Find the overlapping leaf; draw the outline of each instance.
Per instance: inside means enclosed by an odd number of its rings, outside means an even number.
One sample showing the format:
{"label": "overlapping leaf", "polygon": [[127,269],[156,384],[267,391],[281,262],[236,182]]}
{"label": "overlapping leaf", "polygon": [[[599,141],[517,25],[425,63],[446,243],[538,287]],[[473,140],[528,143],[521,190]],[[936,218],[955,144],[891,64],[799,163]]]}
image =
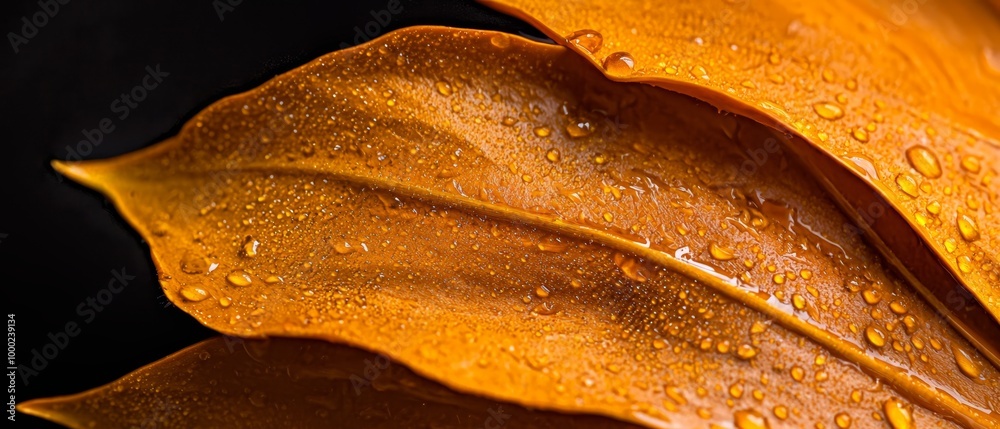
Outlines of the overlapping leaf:
{"label": "overlapping leaf", "polygon": [[1000,147],[1000,14],[985,1],[931,2],[920,0],[891,1],[809,2],[779,0],[682,1],[665,4],[643,0],[614,1],[483,0],[487,4],[533,22],[554,39],[574,49],[614,80],[647,82],[685,93],[797,135],[788,146],[799,154],[873,240],[918,289],[984,352],[1000,365],[1000,263],[1000,217],[997,213],[1000,184],[997,180]]}
{"label": "overlapping leaf", "polygon": [[184,310],[217,331],[245,337],[284,336],[328,339],[381,352],[452,388],[537,408],[599,414],[650,426],[783,424],[794,427],[851,423],[853,427],[957,422],[972,427],[996,427],[997,371],[908,285],[887,269],[803,167],[782,152],[788,138],[750,120],[723,114],[693,99],[651,87],[609,81],[570,51],[501,34],[417,27],[397,32],[358,48],[330,54],[251,91],[213,104],[166,142],[114,160],[56,165],[62,172],[105,193],[148,240],[167,295]]}
{"label": "overlapping leaf", "polygon": [[202,342],[136,371],[108,385],[77,395],[33,401],[20,405],[22,411],[58,422],[72,428],[202,428],[209,427],[280,428],[390,428],[409,427],[458,428],[482,427],[567,428],[627,428],[635,426],[605,418],[566,415],[529,410],[522,407],[459,394],[416,375],[385,357],[345,346],[307,340],[278,339],[269,341],[249,341],[228,337],[219,337]]}

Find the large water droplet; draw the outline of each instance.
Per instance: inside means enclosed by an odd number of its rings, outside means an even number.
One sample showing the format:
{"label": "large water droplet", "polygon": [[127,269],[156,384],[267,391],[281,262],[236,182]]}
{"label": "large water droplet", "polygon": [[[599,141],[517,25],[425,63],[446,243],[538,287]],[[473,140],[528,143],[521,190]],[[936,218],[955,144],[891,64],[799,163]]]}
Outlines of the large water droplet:
{"label": "large water droplet", "polygon": [[918,186],[915,180],[910,176],[904,173],[900,173],[896,178],[896,182],[898,186],[903,192],[912,197],[918,197]]}
{"label": "large water droplet", "polygon": [[635,63],[634,59],[626,52],[616,52],[609,55],[604,59],[603,64],[604,69],[610,74],[614,75],[623,76],[630,75],[634,69]]}
{"label": "large water droplet", "polygon": [[927,178],[939,178],[942,174],[941,166],[935,153],[926,147],[921,145],[916,145],[906,150],[906,155],[912,167]]}
{"label": "large water droplet", "polygon": [[843,110],[835,104],[826,102],[821,102],[813,105],[815,112],[822,117],[829,120],[835,120],[841,118],[844,114]]}
{"label": "large water droplet", "polygon": [[915,426],[912,414],[912,409],[910,405],[904,403],[900,400],[894,397],[887,400],[883,403],[883,409],[887,420],[893,429],[914,429]]}
{"label": "large water droplet", "polygon": [[579,47],[591,54],[593,54],[599,51],[603,44],[603,37],[599,32],[588,29],[584,29],[572,33],[566,36],[566,40],[570,43]]}
{"label": "large water droplet", "polygon": [[209,295],[204,289],[192,286],[185,286],[180,289],[179,293],[185,300],[193,302],[197,302],[205,300]]}
{"label": "large water droplet", "polygon": [[873,325],[869,325],[865,330],[865,335],[869,343],[876,347],[883,347],[886,343],[886,334],[879,328]]}
{"label": "large water droplet", "polygon": [[842,429],[846,429],[850,428],[852,421],[851,417],[846,413],[842,412],[835,415],[834,420],[838,428]]}
{"label": "large water droplet", "polygon": [[974,379],[978,379],[981,377],[983,369],[981,365],[973,359],[971,355],[967,351],[953,342],[951,346],[957,364],[961,372],[967,376]]}
{"label": "large water droplet", "polygon": [[965,214],[959,214],[957,220],[959,231],[964,240],[971,242],[978,240],[980,237],[979,229],[974,219]]}
{"label": "large water droplet", "polygon": [[734,253],[732,249],[720,245],[715,243],[711,243],[709,249],[710,254],[713,258],[717,260],[724,261],[730,260],[734,258]]}
{"label": "large water droplet", "polygon": [[248,286],[252,283],[252,279],[249,274],[242,270],[238,269],[231,272],[227,275],[226,279],[228,283],[234,286],[243,287]]}
{"label": "large water droplet", "polygon": [[739,410],[734,413],[734,425],[739,429],[766,429],[770,428],[768,421],[760,413],[755,410],[749,409],[745,409],[743,410]]}

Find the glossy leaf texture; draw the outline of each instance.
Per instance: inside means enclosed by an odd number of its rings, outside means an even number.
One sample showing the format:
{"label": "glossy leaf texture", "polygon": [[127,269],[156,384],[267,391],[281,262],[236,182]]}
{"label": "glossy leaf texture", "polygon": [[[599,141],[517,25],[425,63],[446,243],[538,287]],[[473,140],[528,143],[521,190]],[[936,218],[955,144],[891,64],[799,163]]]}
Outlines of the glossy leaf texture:
{"label": "glossy leaf texture", "polygon": [[250,428],[389,428],[409,427],[458,428],[480,427],[487,428],[513,427],[536,428],[632,428],[636,426],[601,417],[568,415],[530,410],[522,407],[458,393],[416,375],[385,357],[351,347],[312,340],[280,339],[257,341],[228,337],[217,337],[197,344],[135,371],[110,384],[79,394],[33,401],[19,405],[20,411],[52,420],[72,428],[207,428],[211,427]]}
{"label": "glossy leaf texture", "polygon": [[[569,50],[496,33],[420,27],[398,31],[363,46],[325,56],[246,93],[219,101],[194,117],[176,137],[141,151],[110,160],[56,165],[61,172],[106,194],[149,242],[167,297],[204,324],[223,333],[246,337],[282,336],[325,339],[383,352],[423,375],[455,389],[541,409],[599,414],[654,427],[785,425],[796,427],[852,422],[852,427],[879,427],[886,422],[996,427],[997,371],[904,281],[887,269],[805,169],[784,152],[785,136],[751,120],[722,113],[696,100],[651,86],[611,82]],[[757,169],[741,168],[753,159]]]}
{"label": "glossy leaf texture", "polygon": [[482,0],[486,4],[532,22],[553,39],[573,49],[614,80],[651,83],[705,100],[724,110],[744,115],[792,134],[790,148],[798,154],[881,251],[915,286],[997,365],[1000,361],[1000,266],[996,257],[1000,252],[1000,183],[997,179],[1000,150],[1000,13],[985,1],[934,2],[925,0],[822,2],[787,0],[725,0],[662,2],[643,0],[614,1]]}

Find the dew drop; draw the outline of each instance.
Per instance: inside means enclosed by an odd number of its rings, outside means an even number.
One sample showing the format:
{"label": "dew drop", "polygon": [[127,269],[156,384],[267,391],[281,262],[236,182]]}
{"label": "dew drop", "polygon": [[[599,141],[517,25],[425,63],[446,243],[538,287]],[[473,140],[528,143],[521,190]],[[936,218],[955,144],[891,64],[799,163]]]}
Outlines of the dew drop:
{"label": "dew drop", "polygon": [[592,127],[590,123],[586,121],[573,121],[575,122],[565,126],[565,128],[570,137],[575,138],[580,138],[585,137],[591,135],[594,131],[594,127]]}
{"label": "dew drop", "polygon": [[961,372],[967,376],[974,379],[980,379],[982,374],[983,369],[972,357],[967,351],[953,342],[951,346],[957,364]]}
{"label": "dew drop", "polygon": [[911,166],[924,176],[932,179],[940,177],[942,174],[941,166],[935,153],[926,147],[921,145],[916,145],[906,150],[906,155]]}
{"label": "dew drop", "polygon": [[197,302],[205,300],[210,295],[204,289],[196,287],[190,286],[185,286],[180,289],[180,294],[185,300],[193,302]]}
{"label": "dew drop", "polygon": [[971,173],[979,173],[981,169],[981,165],[979,157],[967,156],[962,159],[961,164],[962,168]]}
{"label": "dew drop", "polygon": [[345,241],[346,242],[338,242],[334,244],[334,248],[335,252],[341,255],[344,255],[356,252],[357,248],[352,246],[350,243]]}
{"label": "dew drop", "polygon": [[838,106],[832,103],[824,102],[813,104],[814,111],[820,116],[826,119],[831,120],[835,120],[840,118],[844,116],[843,110]]}
{"label": "dew drop", "polygon": [[883,409],[887,420],[893,429],[914,429],[915,426],[912,414],[912,407],[905,403],[894,397],[887,400],[883,403]]}
{"label": "dew drop", "polygon": [[918,186],[915,180],[910,176],[904,173],[900,173],[896,178],[897,185],[903,192],[912,197],[918,197]]}
{"label": "dew drop", "polygon": [[886,343],[886,334],[879,328],[873,325],[866,326],[865,333],[866,337],[869,343],[876,347],[883,347]]}
{"label": "dew drop", "polygon": [[770,428],[768,420],[755,410],[749,409],[745,409],[743,410],[739,410],[734,413],[734,424],[737,429],[766,429]]}
{"label": "dew drop", "polygon": [[579,47],[589,53],[593,54],[599,51],[603,44],[603,37],[599,32],[588,29],[583,29],[570,34],[565,37],[568,42]]}
{"label": "dew drop", "polygon": [[724,261],[732,260],[734,258],[734,254],[733,250],[715,243],[711,243],[709,248],[709,252],[712,257],[717,260]]}
{"label": "dew drop", "polygon": [[560,154],[558,150],[554,149],[550,149],[546,154],[546,159],[551,162],[555,163],[560,161]]}
{"label": "dew drop", "polygon": [[510,46],[510,37],[506,34],[500,33],[491,37],[490,41],[492,45],[498,48],[504,49]]}
{"label": "dew drop", "polygon": [[252,279],[249,274],[242,270],[238,269],[233,271],[228,274],[226,278],[227,282],[234,286],[243,287],[248,286],[252,283]]}
{"label": "dew drop", "polygon": [[188,274],[201,274],[206,272],[208,268],[208,263],[200,256],[191,252],[189,252],[184,254],[180,263],[180,267],[182,271]]}
{"label": "dew drop", "polygon": [[838,428],[843,429],[847,429],[851,427],[852,421],[851,417],[846,413],[842,412],[835,415],[834,420]]}
{"label": "dew drop", "polygon": [[744,360],[748,360],[754,358],[757,354],[756,349],[752,346],[748,344],[741,344],[737,349],[737,356]]}
{"label": "dew drop", "polygon": [[603,62],[603,67],[609,74],[621,76],[631,74],[635,65],[634,59],[626,52],[615,52],[606,57]]}
{"label": "dew drop", "polygon": [[534,134],[539,137],[547,137],[551,134],[551,130],[549,128],[545,127],[536,127],[533,131]]}
{"label": "dew drop", "polygon": [[252,236],[247,236],[242,247],[242,255],[251,258],[257,256],[258,252],[258,247],[260,243],[256,240],[251,237]]}
{"label": "dew drop", "polygon": [[857,128],[853,130],[852,135],[855,139],[861,142],[869,142],[869,134],[865,129],[861,128]]}
{"label": "dew drop", "polygon": [[633,257],[624,255],[620,253],[616,253],[613,258],[616,265],[625,276],[630,279],[639,282],[645,282],[649,277],[648,270],[643,266],[641,262]]}
{"label": "dew drop", "polygon": [[451,86],[448,82],[443,81],[439,81],[435,84],[437,89],[440,94],[445,96],[449,96],[453,94],[453,90]]}
{"label": "dew drop", "polygon": [[980,237],[979,229],[975,221],[969,216],[965,214],[959,214],[957,221],[959,231],[964,240],[971,242],[978,240]]}

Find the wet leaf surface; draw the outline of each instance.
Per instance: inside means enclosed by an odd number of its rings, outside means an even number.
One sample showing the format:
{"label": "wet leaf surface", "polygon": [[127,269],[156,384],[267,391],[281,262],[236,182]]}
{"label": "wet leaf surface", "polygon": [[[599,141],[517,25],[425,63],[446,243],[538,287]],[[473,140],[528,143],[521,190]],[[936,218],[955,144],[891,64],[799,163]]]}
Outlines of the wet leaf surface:
{"label": "wet leaf surface", "polygon": [[734,425],[881,427],[886,423],[996,427],[997,371],[869,247],[807,170],[786,152],[789,138],[753,121],[724,113],[691,98],[643,85],[611,82],[571,51],[502,34],[437,28],[415,28],[396,32],[361,47],[329,54],[247,93],[217,102],[188,122],[179,135],[153,147],[111,160],[56,165],[61,172],[105,193],[149,242],[167,297],[204,324],[223,333],[247,337],[283,336],[325,339],[383,352],[421,374],[457,390],[542,409],[600,414],[647,426]]}
{"label": "wet leaf surface", "polygon": [[807,2],[776,0],[725,0],[672,2],[669,6],[642,0],[618,2],[581,1],[485,0],[485,4],[530,21],[558,42],[572,48],[613,80],[651,83],[678,91],[795,134],[789,147],[799,155],[889,259],[941,311],[996,364],[1000,364],[1000,324],[1000,267],[995,256],[1000,252],[1000,216],[996,215],[1000,184],[996,179],[1000,157],[1000,126],[995,117],[1000,108],[1000,14],[986,2],[948,2],[905,1]]}
{"label": "wet leaf surface", "polygon": [[253,428],[384,428],[417,427],[440,428],[499,427],[550,428],[627,428],[635,426],[605,418],[543,412],[458,393],[416,375],[385,357],[351,347],[312,340],[279,339],[256,341],[227,337],[217,337],[197,344],[135,371],[111,384],[75,395],[33,401],[19,405],[21,411],[52,420],[73,428],[204,428],[208,427]]}

